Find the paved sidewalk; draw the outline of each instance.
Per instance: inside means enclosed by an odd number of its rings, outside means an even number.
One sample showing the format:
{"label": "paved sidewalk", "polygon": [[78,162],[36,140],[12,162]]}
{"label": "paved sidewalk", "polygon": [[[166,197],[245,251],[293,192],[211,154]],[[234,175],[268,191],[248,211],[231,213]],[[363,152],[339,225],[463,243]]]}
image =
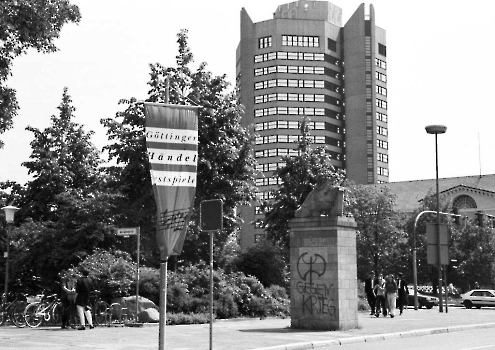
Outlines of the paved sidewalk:
{"label": "paved sidewalk", "polygon": [[[375,318],[366,313],[359,313],[359,328],[347,331],[307,331],[290,329],[290,319],[270,318],[262,320],[257,319],[218,321],[213,324],[213,350],[228,350],[237,349],[241,350],[258,349],[272,350],[337,349],[343,344],[357,342],[386,340],[391,338],[420,336],[445,332],[466,331],[477,328],[495,328],[495,308],[471,309],[449,307],[448,313],[439,313],[438,308],[415,310],[411,309],[404,311],[403,316]],[[10,350],[25,349],[52,349],[56,350],[79,349],[114,349],[125,350],[158,349],[159,326],[155,324],[142,327],[98,327],[92,330],[79,331],[75,330],[62,330],[58,328],[48,328],[32,329],[27,327],[21,329],[11,326],[0,327],[0,349]],[[166,349],[183,350],[209,349],[209,325],[190,325],[186,326],[166,326]]]}

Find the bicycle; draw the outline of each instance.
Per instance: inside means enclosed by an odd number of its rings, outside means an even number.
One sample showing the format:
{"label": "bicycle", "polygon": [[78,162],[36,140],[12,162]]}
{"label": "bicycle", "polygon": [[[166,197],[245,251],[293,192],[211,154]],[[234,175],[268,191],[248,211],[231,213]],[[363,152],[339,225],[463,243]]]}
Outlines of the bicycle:
{"label": "bicycle", "polygon": [[52,323],[56,324],[60,322],[62,318],[64,310],[62,303],[57,299],[57,294],[53,294],[48,296],[43,296],[41,301],[32,303],[27,306],[24,311],[24,318],[27,325],[32,328],[37,328],[43,323],[52,321]]}
{"label": "bicycle", "polygon": [[110,305],[106,302],[101,299],[101,291],[95,290],[89,293],[89,298],[91,309],[92,317],[95,324],[101,326],[110,324],[109,323],[110,309]]}
{"label": "bicycle", "polygon": [[[15,326],[21,328],[25,327],[24,310],[27,304],[27,296],[22,293],[16,293],[14,298],[15,299],[8,303],[8,298],[6,298],[4,293],[2,298],[2,302],[0,306],[0,326],[4,324],[8,317]],[[11,292],[9,295],[13,295]]]}

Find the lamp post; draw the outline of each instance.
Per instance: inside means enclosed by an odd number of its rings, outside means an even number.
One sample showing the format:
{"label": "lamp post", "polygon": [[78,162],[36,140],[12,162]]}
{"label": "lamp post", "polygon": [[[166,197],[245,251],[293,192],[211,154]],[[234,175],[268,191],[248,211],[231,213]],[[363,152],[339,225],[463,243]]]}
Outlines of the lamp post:
{"label": "lamp post", "polygon": [[0,209],[5,211],[5,216],[8,227],[7,234],[6,247],[6,251],[4,255],[6,260],[5,267],[5,278],[4,293],[5,301],[7,301],[8,292],[9,276],[9,261],[10,245],[11,227],[14,221],[14,216],[15,212],[19,209],[13,206],[6,206]]}
{"label": "lamp post", "polygon": [[443,312],[442,289],[442,273],[441,256],[440,233],[440,228],[439,230],[440,223],[439,192],[438,169],[438,141],[437,143],[438,134],[445,134],[447,127],[442,125],[431,125],[425,127],[427,134],[435,134],[435,144],[436,166],[436,209],[437,213],[436,220],[436,227],[438,247],[438,277],[439,299],[439,312]]}

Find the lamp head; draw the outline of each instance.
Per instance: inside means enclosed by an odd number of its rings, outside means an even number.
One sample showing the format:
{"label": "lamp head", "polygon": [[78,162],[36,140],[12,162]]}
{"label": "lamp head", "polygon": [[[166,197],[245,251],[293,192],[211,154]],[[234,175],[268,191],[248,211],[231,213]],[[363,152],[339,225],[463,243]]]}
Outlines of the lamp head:
{"label": "lamp head", "polygon": [[4,210],[7,223],[13,223],[14,219],[14,215],[17,210],[19,210],[19,208],[12,206],[6,206],[0,209]]}
{"label": "lamp head", "polygon": [[442,125],[430,125],[425,127],[427,133],[430,134],[442,134],[446,132],[447,127]]}

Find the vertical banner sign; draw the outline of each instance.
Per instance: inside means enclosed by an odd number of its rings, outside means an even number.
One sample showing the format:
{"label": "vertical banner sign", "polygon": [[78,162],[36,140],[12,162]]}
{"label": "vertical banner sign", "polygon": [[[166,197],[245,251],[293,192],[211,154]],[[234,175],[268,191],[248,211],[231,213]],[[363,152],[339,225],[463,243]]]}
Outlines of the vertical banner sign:
{"label": "vertical banner sign", "polygon": [[177,255],[181,253],[195,196],[198,150],[198,107],[190,106],[150,103],[145,103],[146,144],[151,170],[151,177],[157,209],[157,242],[160,249],[162,259],[167,259],[172,255]]}

